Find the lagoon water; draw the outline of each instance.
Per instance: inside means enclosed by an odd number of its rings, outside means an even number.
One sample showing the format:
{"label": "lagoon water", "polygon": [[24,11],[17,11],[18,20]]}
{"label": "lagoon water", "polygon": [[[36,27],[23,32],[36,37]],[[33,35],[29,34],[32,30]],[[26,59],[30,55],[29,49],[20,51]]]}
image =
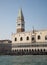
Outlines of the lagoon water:
{"label": "lagoon water", "polygon": [[0,56],[0,65],[47,65],[47,55],[29,55],[17,56],[11,56],[3,55],[5,56]]}

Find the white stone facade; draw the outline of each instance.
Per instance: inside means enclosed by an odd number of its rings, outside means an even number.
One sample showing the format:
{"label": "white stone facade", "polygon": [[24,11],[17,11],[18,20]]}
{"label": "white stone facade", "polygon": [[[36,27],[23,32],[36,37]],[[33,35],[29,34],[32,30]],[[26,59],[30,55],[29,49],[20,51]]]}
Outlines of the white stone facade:
{"label": "white stone facade", "polygon": [[[12,43],[31,43],[31,32],[22,32],[20,33],[12,34]],[[29,40],[27,40],[27,37],[29,37]],[[17,40],[15,42],[15,37]],[[22,40],[19,39],[22,37]]]}
{"label": "white stone facade", "polygon": [[[30,32],[22,32],[14,34],[12,34],[12,43],[29,43],[42,42],[47,42],[47,30],[42,30],[44,31],[40,30],[42,31],[35,31],[34,33]],[[22,37],[22,40],[19,39]],[[28,36],[29,39],[27,39]],[[16,37],[17,40],[15,40]]]}
{"label": "white stone facade", "polygon": [[[36,42],[47,42],[47,30],[42,30],[37,32],[36,31]],[[39,41],[37,37],[40,36],[40,37]]]}

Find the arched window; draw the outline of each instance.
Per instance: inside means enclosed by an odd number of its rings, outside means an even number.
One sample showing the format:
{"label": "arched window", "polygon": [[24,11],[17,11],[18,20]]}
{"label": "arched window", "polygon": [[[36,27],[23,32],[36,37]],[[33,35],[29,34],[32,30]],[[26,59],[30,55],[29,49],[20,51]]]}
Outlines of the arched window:
{"label": "arched window", "polygon": [[36,49],[35,50],[36,52]]}
{"label": "arched window", "polygon": [[33,48],[32,51],[34,51]]}
{"label": "arched window", "polygon": [[38,40],[41,39],[40,35],[38,35]]}
{"label": "arched window", "polygon": [[16,51],[18,52],[18,48]]}
{"label": "arched window", "polygon": [[47,34],[45,37],[45,40],[47,40]]}
{"label": "arched window", "polygon": [[39,49],[38,50],[39,52]]}
{"label": "arched window", "polygon": [[44,50],[45,52],[45,49]]}
{"label": "arched window", "polygon": [[29,37],[27,36],[26,40],[29,40]]}
{"label": "arched window", "polygon": [[34,37],[32,37],[32,41],[34,41]]}
{"label": "arched window", "polygon": [[28,48],[26,51],[28,52]]}
{"label": "arched window", "polygon": [[22,49],[21,51],[23,52],[25,50]]}
{"label": "arched window", "polygon": [[42,53],[42,48],[41,51]]}
{"label": "arched window", "polygon": [[21,37],[20,40],[21,41],[24,39]]}
{"label": "arched window", "polygon": [[29,52],[31,52],[31,49],[29,49]]}
{"label": "arched window", "polygon": [[15,38],[15,41],[17,41],[17,38]]}
{"label": "arched window", "polygon": [[15,51],[16,53],[16,50]]}

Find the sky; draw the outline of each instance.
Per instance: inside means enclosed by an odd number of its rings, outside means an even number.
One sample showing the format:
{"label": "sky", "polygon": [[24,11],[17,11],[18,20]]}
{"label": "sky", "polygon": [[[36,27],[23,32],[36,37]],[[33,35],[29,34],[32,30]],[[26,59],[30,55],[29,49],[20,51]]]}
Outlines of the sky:
{"label": "sky", "polygon": [[36,30],[40,30],[45,29],[47,30],[47,0],[0,0],[0,40],[3,39],[11,39],[11,35],[12,33],[16,33],[16,22],[18,14],[18,11],[21,7],[23,12],[25,23],[25,31],[31,31],[34,26],[35,31]]}

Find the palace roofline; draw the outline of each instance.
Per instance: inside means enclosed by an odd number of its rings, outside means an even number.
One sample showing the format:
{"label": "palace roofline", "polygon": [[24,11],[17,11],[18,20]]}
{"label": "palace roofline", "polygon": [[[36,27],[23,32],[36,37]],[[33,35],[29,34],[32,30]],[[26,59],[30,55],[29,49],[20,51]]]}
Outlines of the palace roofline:
{"label": "palace roofline", "polygon": [[[14,34],[25,33],[31,33],[34,31],[32,30],[30,31],[18,32],[19,33],[15,32],[17,33],[11,33]],[[36,32],[43,31],[47,31],[47,29],[41,29],[39,30],[34,30],[35,33]]]}

